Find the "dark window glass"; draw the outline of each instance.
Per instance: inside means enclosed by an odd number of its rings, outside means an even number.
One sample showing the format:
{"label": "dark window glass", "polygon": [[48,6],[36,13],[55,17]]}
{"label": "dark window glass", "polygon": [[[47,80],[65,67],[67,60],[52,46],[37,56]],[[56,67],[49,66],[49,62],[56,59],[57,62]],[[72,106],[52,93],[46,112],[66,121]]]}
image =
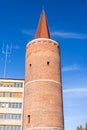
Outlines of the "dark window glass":
{"label": "dark window glass", "polygon": [[10,97],[12,97],[12,92],[10,92]]}
{"label": "dark window glass", "polygon": [[6,94],[7,93],[3,92],[3,97],[6,97]]}
{"label": "dark window glass", "polygon": [[16,87],[16,83],[14,83],[14,87]]}

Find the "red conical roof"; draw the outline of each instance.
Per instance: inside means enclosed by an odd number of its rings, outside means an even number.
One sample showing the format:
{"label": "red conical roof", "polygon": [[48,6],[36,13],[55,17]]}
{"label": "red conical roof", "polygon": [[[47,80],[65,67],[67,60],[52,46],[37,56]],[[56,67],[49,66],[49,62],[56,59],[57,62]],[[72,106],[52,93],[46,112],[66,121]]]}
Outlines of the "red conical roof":
{"label": "red conical roof", "polygon": [[42,11],[39,22],[36,34],[35,38],[50,38],[50,35],[47,22],[46,16],[44,11]]}

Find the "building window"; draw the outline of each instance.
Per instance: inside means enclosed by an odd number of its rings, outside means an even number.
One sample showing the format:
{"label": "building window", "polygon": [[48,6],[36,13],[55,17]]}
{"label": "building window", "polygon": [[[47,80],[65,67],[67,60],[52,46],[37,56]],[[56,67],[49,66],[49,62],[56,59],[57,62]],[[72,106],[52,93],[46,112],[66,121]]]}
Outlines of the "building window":
{"label": "building window", "polygon": [[0,114],[0,119],[12,119],[15,120],[13,119],[20,120],[21,118],[21,114],[2,114],[4,113]]}
{"label": "building window", "polygon": [[19,119],[21,119],[21,114],[19,114]]}
{"label": "building window", "polygon": [[12,114],[12,119],[14,119],[14,114]]}
{"label": "building window", "polygon": [[20,104],[16,103],[16,108],[19,108],[19,105]]}
{"label": "building window", "polygon": [[1,125],[3,126],[0,125],[0,130],[20,130],[21,128],[21,126],[14,125],[8,126],[10,125],[3,125],[5,126]]}
{"label": "building window", "polygon": [[17,84],[17,87],[20,87],[20,84]]}
{"label": "building window", "polygon": [[3,114],[3,119],[6,119],[6,114]]}
{"label": "building window", "polygon": [[7,87],[12,87],[12,85],[7,85]]}
{"label": "building window", "polygon": [[16,87],[16,83],[14,83],[14,87]]}
{"label": "building window", "polygon": [[7,109],[9,107],[9,103],[7,103],[5,105]]}
{"label": "building window", "polygon": [[33,64],[30,64],[30,68],[32,65]]}
{"label": "building window", "polygon": [[18,130],[20,130],[20,128],[22,127],[18,126]]}
{"label": "building window", "polygon": [[11,95],[8,96],[12,97],[12,92],[8,93]]}
{"label": "building window", "polygon": [[19,106],[19,108],[22,108],[22,103],[20,103]]}
{"label": "building window", "polygon": [[14,103],[11,103],[11,108],[14,108]]}
{"label": "building window", "polygon": [[49,63],[51,62],[47,61],[47,65],[51,64]]}
{"label": "building window", "polygon": [[8,107],[11,108],[11,103],[10,104],[9,102]]}
{"label": "building window", "polygon": [[7,103],[1,102],[0,104],[0,108],[20,108],[18,109],[22,108],[22,103]]}
{"label": "building window", "polygon": [[3,97],[6,97],[6,94],[7,93],[3,92]]}
{"label": "building window", "polygon": [[6,126],[4,124],[4,130],[6,130]]}
{"label": "building window", "polygon": [[1,87],[4,85],[0,84],[0,88]]}
{"label": "building window", "polygon": [[2,127],[3,126],[0,126],[0,130],[3,130]]}
{"label": "building window", "polygon": [[16,126],[13,126],[13,130],[16,130]]}
{"label": "building window", "polygon": [[3,95],[3,92],[0,92],[0,97],[4,96]]}
{"label": "building window", "polygon": [[20,87],[22,88],[23,87],[23,83],[20,83]]}
{"label": "building window", "polygon": [[0,120],[1,118],[1,113],[0,115]]}
{"label": "building window", "polygon": [[30,123],[30,115],[28,115],[28,123]]}
{"label": "building window", "polygon": [[7,119],[10,119],[10,114],[7,114]]}
{"label": "building window", "polygon": [[11,127],[9,126],[7,126],[7,130],[11,130]]}
{"label": "building window", "polygon": [[5,107],[5,103],[1,103],[1,107],[4,108]]}

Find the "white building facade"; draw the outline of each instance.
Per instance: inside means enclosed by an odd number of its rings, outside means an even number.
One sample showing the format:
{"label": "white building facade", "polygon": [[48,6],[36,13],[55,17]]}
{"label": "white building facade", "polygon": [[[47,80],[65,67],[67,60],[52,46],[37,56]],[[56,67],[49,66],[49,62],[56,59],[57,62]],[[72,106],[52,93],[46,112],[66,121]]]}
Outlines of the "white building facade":
{"label": "white building facade", "polygon": [[24,84],[24,80],[20,79],[0,79],[0,130],[22,130],[22,122],[23,116],[22,118],[23,114],[22,116],[23,110],[23,100]]}

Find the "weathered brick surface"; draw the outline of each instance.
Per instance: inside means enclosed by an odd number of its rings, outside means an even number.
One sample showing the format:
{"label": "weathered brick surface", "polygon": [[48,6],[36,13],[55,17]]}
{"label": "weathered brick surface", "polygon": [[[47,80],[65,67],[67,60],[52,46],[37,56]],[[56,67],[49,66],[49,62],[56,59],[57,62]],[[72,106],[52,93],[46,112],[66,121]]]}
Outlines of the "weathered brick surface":
{"label": "weathered brick surface", "polygon": [[[46,78],[59,81],[60,83],[60,58],[59,49],[59,45],[55,44],[55,41],[54,43],[50,40],[51,41],[44,40],[40,41],[42,40],[38,40],[38,42],[34,42],[28,45],[26,55],[26,70],[27,72],[25,76],[26,81],[24,82],[30,82],[28,81],[35,80],[41,78]],[[49,65],[47,65],[47,62],[49,62]],[[31,64],[31,68],[30,66]]]}
{"label": "weathered brick surface", "polygon": [[[24,130],[28,128],[35,127],[45,127],[47,128],[37,130],[48,130],[47,127],[52,127],[61,128],[63,129],[63,119],[62,100],[62,94],[61,81],[60,62],[60,58],[59,45],[55,44],[55,42],[45,39],[47,40],[39,40],[38,38],[37,42],[33,41],[35,42],[28,44],[26,52],[26,68],[25,81],[24,100],[24,120],[23,118],[24,124],[23,123]],[[30,115],[30,123],[28,123],[28,115]],[[49,130],[53,130],[51,129],[49,128]],[[49,64],[46,63],[49,62]],[[60,129],[55,129],[58,130]]]}

